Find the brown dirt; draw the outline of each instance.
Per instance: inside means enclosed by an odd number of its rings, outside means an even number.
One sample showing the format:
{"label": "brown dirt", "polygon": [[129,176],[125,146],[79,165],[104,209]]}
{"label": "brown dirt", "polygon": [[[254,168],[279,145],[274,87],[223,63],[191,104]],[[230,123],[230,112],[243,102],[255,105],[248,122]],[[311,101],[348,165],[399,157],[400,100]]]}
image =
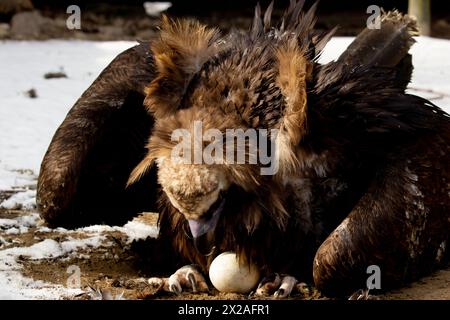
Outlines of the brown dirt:
{"label": "brown dirt", "polygon": [[[78,265],[81,270],[81,287],[87,293],[72,297],[66,297],[72,299],[91,299],[92,293],[91,288],[110,293],[114,296],[123,294],[124,299],[248,299],[246,295],[232,294],[226,294],[213,291],[209,294],[193,294],[187,293],[177,296],[161,292],[147,284],[146,279],[151,276],[161,276],[160,266],[153,267],[148,265],[148,261],[157,260],[161,253],[150,249],[146,250],[145,260],[142,259],[142,246],[136,246],[137,243],[127,244],[127,236],[119,231],[102,232],[106,238],[104,245],[94,248],[86,248],[65,256],[52,259],[31,260],[26,257],[19,257],[19,262],[23,267],[24,276],[54,284],[66,285],[68,275],[66,271],[70,265]],[[389,292],[376,297],[382,299],[429,299],[450,300],[450,268],[436,272],[407,287]],[[47,232],[38,232],[39,226],[29,228],[28,233],[7,235],[0,227],[0,237],[6,240],[6,244],[0,244],[0,250],[12,247],[30,246],[46,239],[51,239],[61,242],[71,238],[82,239],[93,235],[75,231],[61,232],[54,230]],[[295,295],[290,299],[325,299],[315,289],[309,288]],[[22,210],[8,210],[0,209],[0,218],[7,218],[11,219],[30,213]],[[146,214],[136,219],[155,225],[157,217],[155,214]],[[152,248],[152,240],[146,242],[146,248]]]}

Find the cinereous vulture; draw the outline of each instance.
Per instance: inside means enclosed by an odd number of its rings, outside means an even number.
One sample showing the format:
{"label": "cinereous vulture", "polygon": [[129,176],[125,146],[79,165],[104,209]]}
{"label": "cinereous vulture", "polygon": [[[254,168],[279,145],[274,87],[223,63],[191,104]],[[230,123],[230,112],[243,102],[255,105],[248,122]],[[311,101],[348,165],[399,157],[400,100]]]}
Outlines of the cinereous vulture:
{"label": "cinereous vulture", "polygon": [[[236,252],[240,258],[257,266],[264,278],[259,289],[270,287],[277,297],[286,297],[297,280],[312,283],[325,294],[343,296],[366,287],[369,266],[377,266],[381,272],[382,289],[388,289],[418,278],[447,263],[450,229],[450,116],[428,100],[405,92],[412,73],[411,57],[408,53],[417,30],[412,19],[395,11],[382,14],[380,29],[364,29],[336,61],[320,65],[318,57],[335,30],[322,33],[314,30],[316,4],[305,13],[302,2],[293,0],[278,24],[271,25],[272,4],[263,16],[258,5],[250,32],[235,31],[225,35],[194,20],[172,20],[163,16],[158,38],[137,45],[118,55],[76,102],[55,134],[42,163],[37,190],[38,210],[49,225],[73,227],[97,223],[120,224],[142,211],[159,211],[159,241],[169,243],[171,250],[160,254],[177,256],[178,266],[197,265],[181,269],[172,278],[167,290],[178,291],[202,287],[209,265],[216,255],[226,251]],[[173,139],[173,132],[179,128],[191,134],[196,123],[201,123],[203,132],[212,129],[225,137],[228,129],[265,130],[277,160],[277,170],[272,174],[261,174],[267,163],[250,163],[255,151],[246,153],[244,162],[187,163],[174,161],[171,156],[178,142]]]}

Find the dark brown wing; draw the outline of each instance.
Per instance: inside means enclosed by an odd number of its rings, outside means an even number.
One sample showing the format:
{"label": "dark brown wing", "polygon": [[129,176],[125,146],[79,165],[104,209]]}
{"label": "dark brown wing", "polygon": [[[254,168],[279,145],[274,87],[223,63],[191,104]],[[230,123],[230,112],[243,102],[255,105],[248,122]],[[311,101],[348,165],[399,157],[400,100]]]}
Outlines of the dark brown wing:
{"label": "dark brown wing", "polygon": [[344,220],[321,245],[316,254],[314,266],[314,284],[326,295],[345,295],[366,287],[366,281],[372,274],[367,272],[368,266],[375,265],[381,269],[382,290],[405,284],[447,264],[450,258],[450,253],[445,251],[445,246],[450,240],[450,201],[449,194],[450,186],[444,182],[450,180],[450,129],[445,129],[438,135],[424,135],[420,140],[394,152],[387,158],[385,167],[376,175],[367,191]]}
{"label": "dark brown wing", "polygon": [[411,78],[412,66],[408,50],[414,42],[413,38],[417,30],[413,20],[396,12],[389,12],[382,17],[381,29],[377,30],[364,29],[336,61],[319,67],[318,71],[314,78],[308,98],[309,108],[309,127],[311,134],[317,137],[324,136],[336,136],[336,132],[346,135],[345,139],[354,143],[360,142],[363,149],[369,140],[373,143],[369,151],[373,153],[379,148],[382,154],[389,145],[394,146],[406,136],[412,137],[415,131],[419,134],[425,130],[436,129],[436,122],[445,122],[444,112],[430,102],[418,97],[405,94],[405,89]]}
{"label": "dark brown wing", "polygon": [[56,132],[43,159],[38,180],[37,203],[40,214],[50,224],[70,227],[96,223],[121,224],[138,212],[154,209],[156,184],[155,173],[151,172],[138,183],[125,190],[126,182],[131,171],[145,154],[145,144],[153,124],[153,119],[146,111],[143,105],[145,87],[154,77],[154,68],[149,42],[144,42],[118,55],[76,102]]}
{"label": "dark brown wing", "polygon": [[323,66],[317,76],[318,89],[320,90],[326,87],[338,85],[336,82],[341,74],[353,72],[363,67],[371,72],[384,72],[385,86],[405,90],[410,81],[413,68],[410,54],[407,53],[415,41],[412,36],[417,35],[417,27],[414,20],[407,16],[401,14],[396,11],[392,11],[383,15],[380,29],[364,29],[340,56],[336,61]]}
{"label": "dark brown wing", "polygon": [[382,275],[382,289],[392,288],[430,272],[434,268],[445,264],[445,255],[440,248],[449,238],[449,200],[448,193],[450,138],[450,117],[438,107],[423,98],[405,94],[406,85],[410,82],[412,67],[408,50],[413,42],[414,27],[406,17],[391,13],[379,30],[366,30],[361,33],[336,62],[325,65],[317,77],[313,92],[309,95],[310,110],[310,135],[327,147],[350,151],[344,156],[334,156],[329,162],[350,172],[348,182],[353,179],[363,181],[355,190],[364,191],[362,196],[356,195],[351,201],[357,200],[350,213],[322,244],[316,253],[313,270],[315,285],[324,293],[330,295],[343,295],[364,287],[369,276],[366,268],[371,265],[379,265]]}

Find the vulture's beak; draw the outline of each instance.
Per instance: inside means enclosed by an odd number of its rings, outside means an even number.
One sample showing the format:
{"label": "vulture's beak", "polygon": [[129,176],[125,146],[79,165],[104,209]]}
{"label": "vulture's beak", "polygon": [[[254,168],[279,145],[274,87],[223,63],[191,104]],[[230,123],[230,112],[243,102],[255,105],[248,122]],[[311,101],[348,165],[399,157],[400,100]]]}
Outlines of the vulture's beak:
{"label": "vulture's beak", "polygon": [[191,233],[194,239],[199,237],[207,233],[212,230],[214,230],[216,226],[222,212],[224,208],[225,200],[224,198],[218,202],[218,205],[214,206],[210,209],[212,212],[207,218],[203,218],[194,220],[188,220],[189,225]]}

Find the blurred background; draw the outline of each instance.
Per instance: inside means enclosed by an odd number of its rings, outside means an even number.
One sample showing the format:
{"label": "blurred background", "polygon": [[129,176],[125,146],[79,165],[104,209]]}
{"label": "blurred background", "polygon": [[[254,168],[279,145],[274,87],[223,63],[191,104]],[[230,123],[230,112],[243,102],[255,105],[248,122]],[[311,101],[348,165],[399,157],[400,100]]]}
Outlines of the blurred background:
{"label": "blurred background", "polygon": [[[65,38],[95,40],[124,40],[147,39],[153,35],[158,21],[159,11],[163,9],[166,5],[149,1],[147,5],[147,14],[144,8],[144,1],[134,0],[129,1],[121,0],[104,1],[70,0],[0,0],[0,39],[15,39],[20,40]],[[366,13],[368,6],[375,4],[387,10],[396,9],[406,13],[409,7],[420,19],[425,21],[424,34],[442,38],[450,38],[450,8],[448,1],[412,0],[377,1],[371,0],[347,1],[321,0],[318,11],[319,20],[317,25],[318,29],[329,29],[337,25],[341,27],[336,35],[345,36],[353,36],[364,27],[370,14]],[[249,28],[257,0],[172,0],[166,12],[172,16],[193,16],[211,25],[217,25],[226,31],[232,28]],[[66,13],[68,6],[75,4],[81,9],[82,22],[80,30],[67,30],[66,21],[70,14]],[[276,0],[274,17],[281,15],[283,10],[288,4],[290,0]],[[260,0],[263,9],[269,4],[270,0]],[[306,1],[307,7],[315,1]]]}

